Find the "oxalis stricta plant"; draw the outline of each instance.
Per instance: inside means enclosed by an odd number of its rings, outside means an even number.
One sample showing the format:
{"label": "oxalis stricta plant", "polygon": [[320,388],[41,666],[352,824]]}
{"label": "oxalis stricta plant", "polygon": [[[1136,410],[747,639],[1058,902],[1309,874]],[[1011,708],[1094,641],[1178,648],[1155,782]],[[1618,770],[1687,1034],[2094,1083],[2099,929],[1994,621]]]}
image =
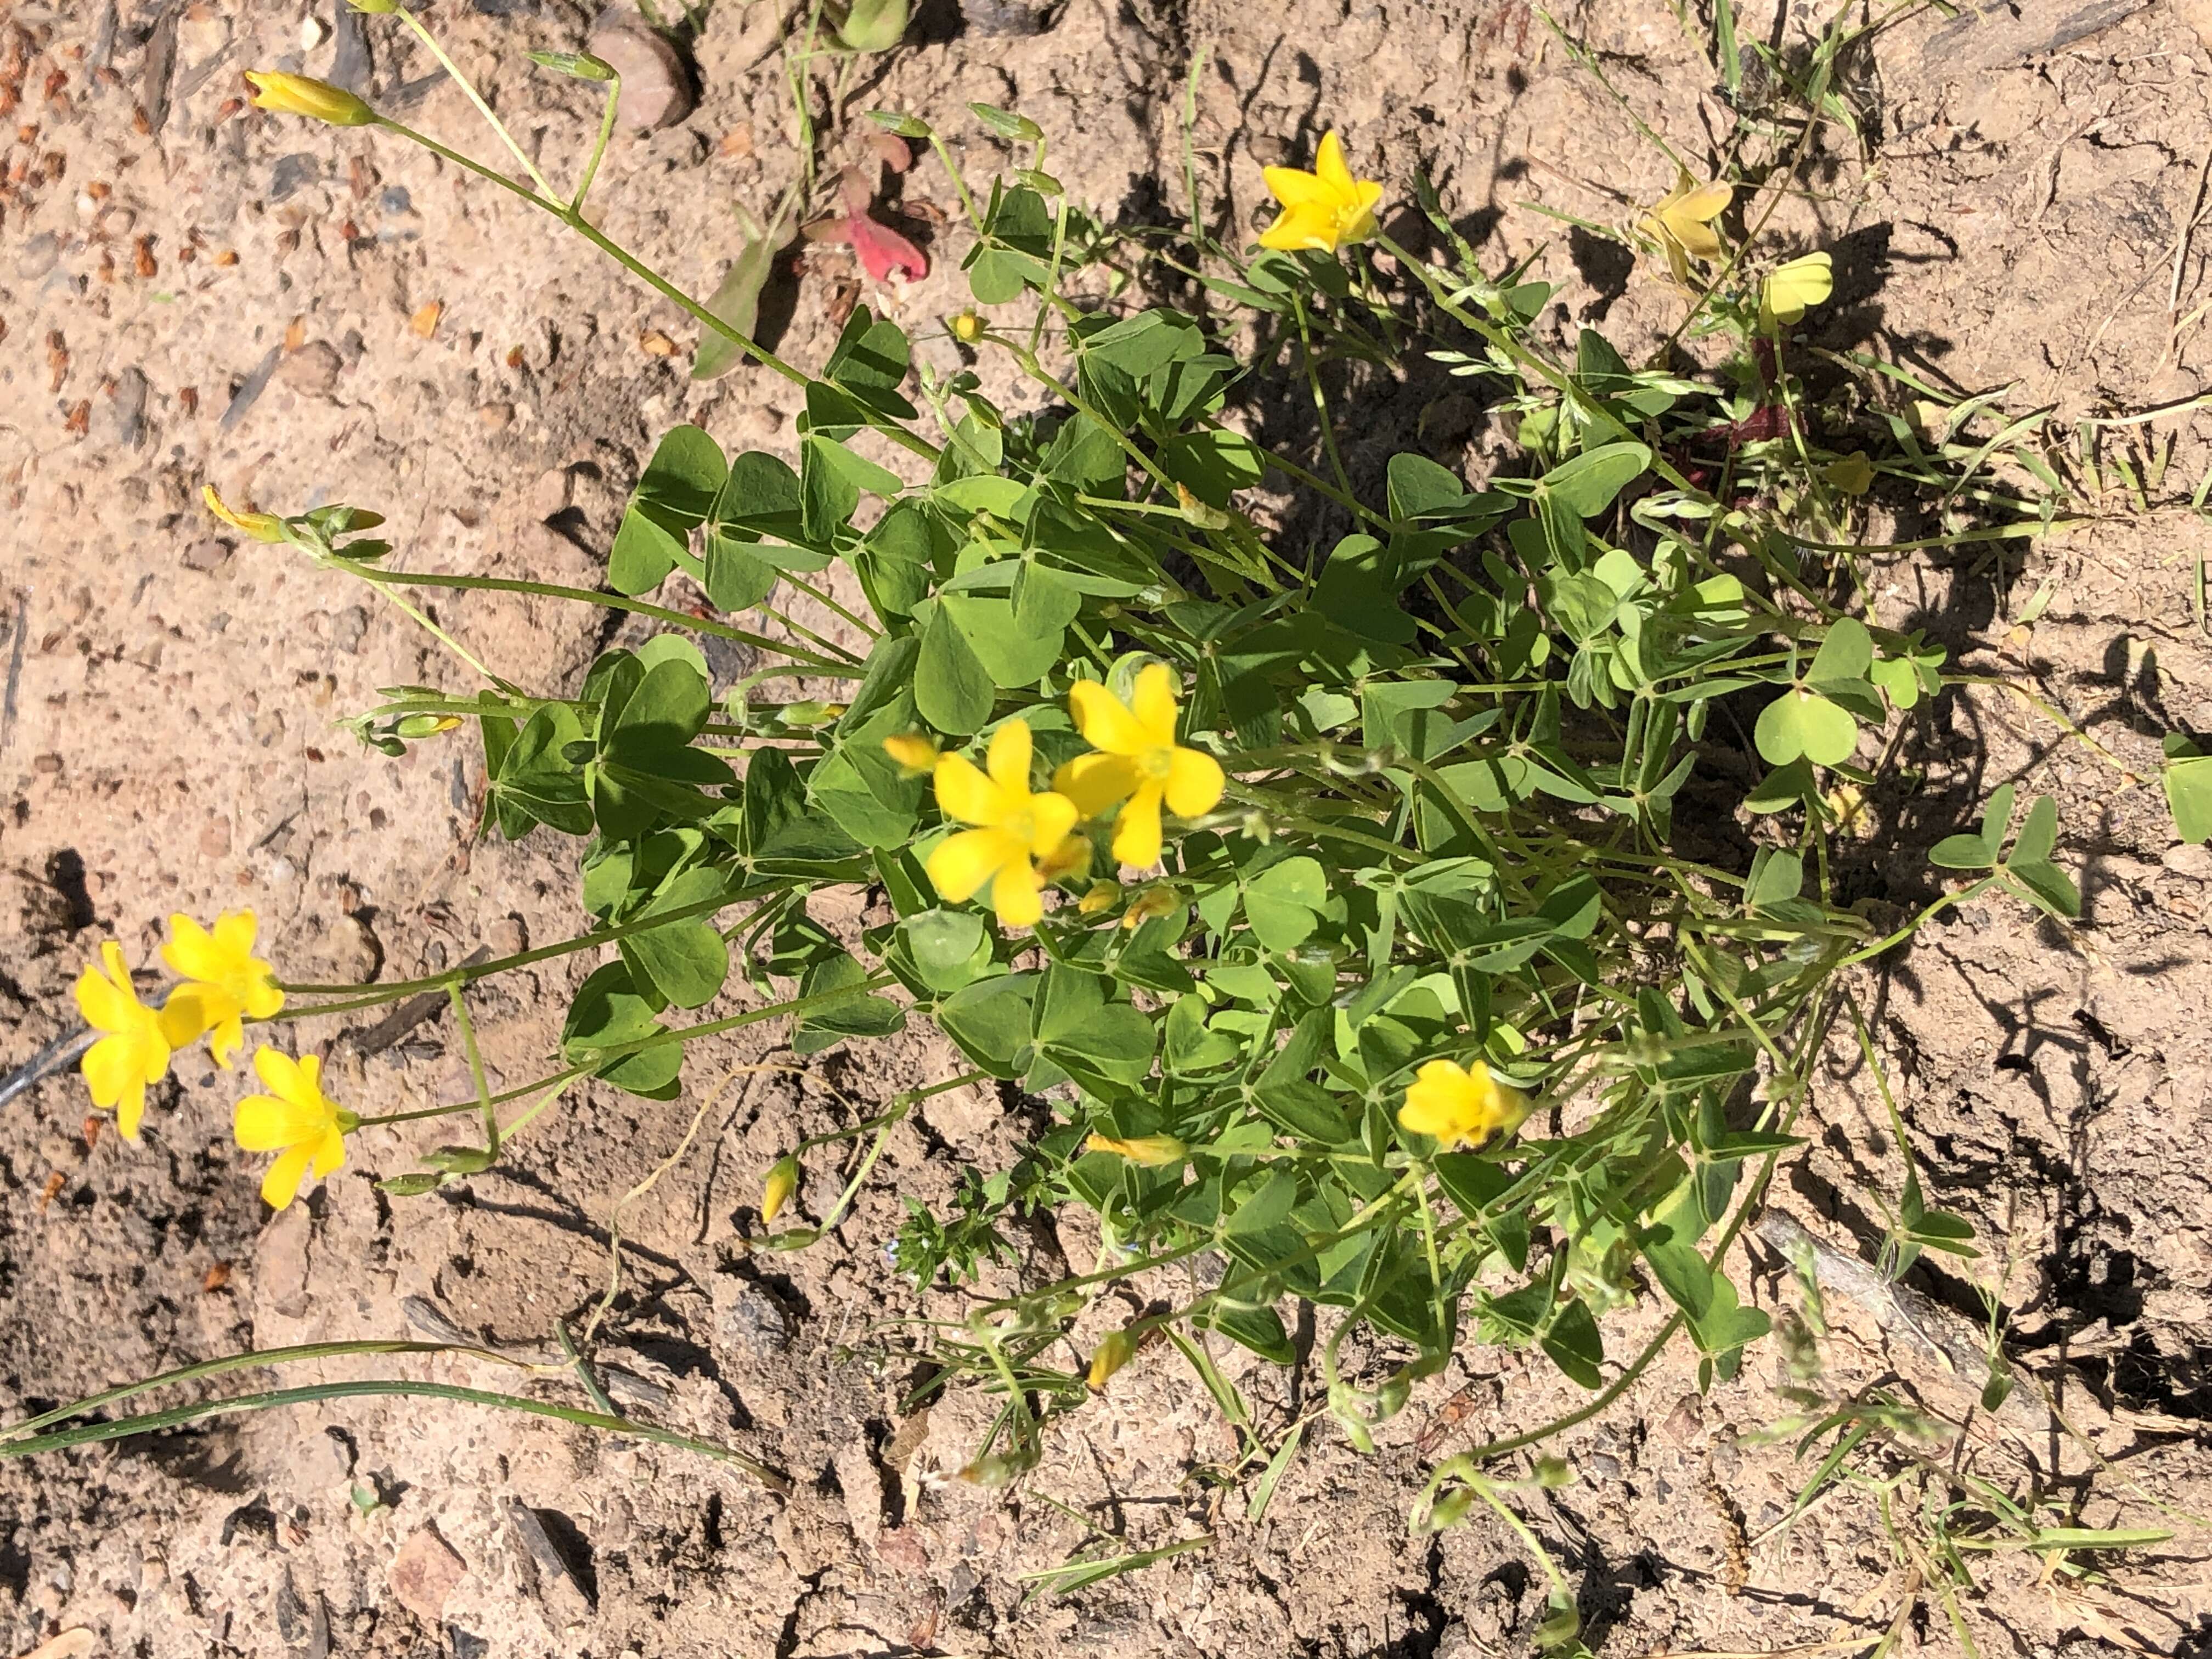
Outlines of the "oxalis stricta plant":
{"label": "oxalis stricta plant", "polygon": [[[246,1021],[322,1021],[431,990],[450,998],[477,1097],[426,1113],[474,1116],[480,1133],[381,1183],[416,1195],[477,1173],[586,1079],[669,1102],[694,1091],[690,1043],[787,1018],[795,1055],[930,1021],[973,1069],[807,1139],[765,1172],[762,1206],[765,1250],[804,1249],[842,1219],[896,1123],[927,1094],[990,1079],[1046,1102],[1043,1133],[941,1214],[916,1206],[893,1248],[917,1283],[972,1280],[1017,1212],[1095,1212],[1097,1261],[1069,1280],[884,1333],[1000,1398],[966,1476],[1003,1484],[1036,1463],[1045,1417],[1077,1408],[1149,1342],[1176,1348],[1226,1401],[1212,1339],[1298,1364],[1285,1309],[1314,1303],[1328,1414],[1359,1447],[1462,1343],[1540,1350],[1603,1407],[1678,1336],[1724,1378],[1768,1328],[1720,1266],[1791,1137],[1846,969],[1899,944],[1936,909],[1992,891],[2070,917],[2048,799],[2011,836],[2011,792],[1936,858],[1978,875],[1892,932],[1834,899],[1828,848],[1877,779],[1855,758],[1945,679],[1941,650],[1853,616],[1852,535],[1878,463],[1814,419],[1791,366],[1793,326],[1831,293],[1826,253],[1772,261],[1726,236],[1732,188],[1689,179],[1626,228],[1686,291],[1686,329],[1727,347],[1711,380],[1634,367],[1594,331],[1560,358],[1536,328],[1554,293],[1525,267],[1487,275],[1422,179],[1414,193],[1447,253],[1428,261],[1392,242],[1334,134],[1305,171],[1267,171],[1281,212],[1254,251],[1226,248],[1194,222],[1152,268],[1202,294],[1206,313],[1107,303],[1098,267],[1130,248],[1066,198],[1024,117],[975,110],[1028,164],[979,197],[923,120],[879,114],[890,134],[932,146],[967,210],[971,307],[942,325],[963,349],[1012,367],[1018,394],[914,365],[904,330],[859,309],[817,373],[784,362],[596,228],[585,205],[612,125],[612,71],[589,57],[537,54],[548,68],[607,85],[609,112],[572,193],[505,176],[318,82],[257,74],[261,106],[417,142],[582,234],[765,371],[804,387],[796,466],[680,425],[659,441],[607,554],[606,590],[407,570],[371,511],[335,505],[288,516],[209,504],[239,532],[374,588],[450,647],[471,689],[395,688],[350,724],[386,753],[473,727],[485,747],[485,833],[574,838],[589,932],[510,957],[376,988],[283,985],[253,956],[251,916],[179,921],[167,962],[188,981],[156,1012],[140,1004],[118,951],[81,983],[93,1094],[128,1133],[173,1048],[210,1033],[226,1062]],[[1324,363],[1349,358],[1385,373],[1425,352],[1517,422],[1520,460],[1480,487],[1409,451],[1365,488],[1340,457]],[[479,659],[407,597],[413,587],[523,592],[641,613],[666,631],[598,659],[580,687],[535,685]],[[338,1162],[360,1118],[324,1096],[315,1061],[263,1047],[235,1127],[242,1146],[276,1154],[263,1192],[277,1206]],[[512,967],[592,954],[544,1077],[495,1094],[477,1057],[468,988]],[[1678,853],[1674,819],[1715,713],[1745,726],[1769,769],[1745,799],[1759,850],[1741,868]],[[1440,1527],[1486,1503],[1534,1545],[1482,1465],[1563,1426],[1553,1423],[1442,1463],[1414,1521]],[[1238,430],[1236,402],[1285,378],[1316,411],[1312,468]],[[810,896],[842,884],[881,894],[893,918],[850,949],[809,915]],[[1334,538],[1299,545],[1238,504],[1272,474]],[[1200,1291],[1132,1320],[1113,1286],[1188,1260]],[[1674,1306],[1634,1352],[1608,1352],[1607,1315],[1647,1292]],[[718,699],[694,634],[753,646],[763,665]],[[50,1426],[67,1412],[0,1431],[1,1455],[129,1431]],[[864,653],[806,629],[775,601],[806,594],[852,624]],[[710,1019],[732,971],[798,995]],[[1271,1449],[1243,1416],[1243,1468],[1272,1483],[1297,1436]],[[615,1415],[482,1397],[714,1451]],[[1547,1646],[1573,1644],[1572,1599],[1557,1572]],[[680,572],[713,614],[646,599]],[[1954,1218],[1923,1212],[1920,1243],[1966,1249]]]}

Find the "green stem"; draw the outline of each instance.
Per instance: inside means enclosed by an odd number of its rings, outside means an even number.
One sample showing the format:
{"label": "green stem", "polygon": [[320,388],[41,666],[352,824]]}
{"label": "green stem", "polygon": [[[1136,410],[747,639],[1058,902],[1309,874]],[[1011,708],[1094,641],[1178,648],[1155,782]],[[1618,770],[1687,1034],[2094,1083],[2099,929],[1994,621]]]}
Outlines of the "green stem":
{"label": "green stem", "polygon": [[554,193],[549,182],[473,84],[450,58],[425,25],[411,12],[402,7],[398,10],[404,22],[418,38],[460,88],[529,174],[537,190],[548,198]]}
{"label": "green stem", "polygon": [[842,664],[768,636],[650,603],[599,591],[523,579],[442,574],[380,569],[356,562],[343,562],[346,569],[371,583],[532,594],[631,612],[694,631],[781,653],[805,664],[811,672],[830,676],[854,678],[864,678],[849,664]]}
{"label": "green stem", "polygon": [[449,980],[447,988],[471,1073],[485,1134],[489,1156],[496,1160],[501,1148],[501,1129],[490,1094],[481,1054],[461,986]]}
{"label": "green stem", "polygon": [[601,124],[595,145],[568,204],[568,211],[572,216],[580,216],[585,201],[607,149],[617,117],[620,85],[618,78],[609,88]]}

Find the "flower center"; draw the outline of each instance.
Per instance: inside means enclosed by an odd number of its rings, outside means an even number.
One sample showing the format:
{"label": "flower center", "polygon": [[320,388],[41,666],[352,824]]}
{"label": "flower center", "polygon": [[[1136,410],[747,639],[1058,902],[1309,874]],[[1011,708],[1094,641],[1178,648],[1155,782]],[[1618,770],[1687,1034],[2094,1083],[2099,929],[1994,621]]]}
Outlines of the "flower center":
{"label": "flower center", "polygon": [[1027,845],[1034,842],[1035,836],[1033,813],[1025,809],[1011,814],[1001,822],[1000,829]]}
{"label": "flower center", "polygon": [[1136,757],[1137,768],[1147,780],[1163,781],[1170,776],[1172,768],[1173,749],[1168,745],[1146,748]]}

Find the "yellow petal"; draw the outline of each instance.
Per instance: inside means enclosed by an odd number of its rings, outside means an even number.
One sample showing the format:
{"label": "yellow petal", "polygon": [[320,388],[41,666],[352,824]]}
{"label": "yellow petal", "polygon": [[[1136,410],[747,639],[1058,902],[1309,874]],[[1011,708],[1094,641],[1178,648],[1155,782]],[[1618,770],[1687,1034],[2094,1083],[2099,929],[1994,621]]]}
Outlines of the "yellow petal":
{"label": "yellow petal", "polygon": [[1022,842],[1006,832],[993,829],[977,829],[951,836],[932,851],[926,864],[927,872],[939,895],[949,902],[964,902],[994,878],[997,872],[1012,862],[1026,862],[1027,850]]}
{"label": "yellow petal", "polygon": [[268,1152],[314,1142],[330,1125],[327,1113],[312,1110],[270,1095],[250,1095],[237,1102],[234,1114],[234,1134],[239,1146],[250,1152]]}
{"label": "yellow petal", "polygon": [[959,754],[941,754],[937,762],[934,785],[938,805],[945,815],[964,823],[978,825],[995,824],[1006,811],[1000,788],[969,761]]}
{"label": "yellow petal", "polygon": [[75,984],[75,999],[85,1022],[97,1030],[112,1032],[127,1029],[140,1006],[125,971],[119,983],[89,965],[81,974]]}
{"label": "yellow petal", "polygon": [[1011,808],[1028,795],[1034,743],[1028,723],[1018,718],[1005,721],[994,735],[987,756],[987,767],[991,780],[997,784]]}
{"label": "yellow petal", "polygon": [[208,1035],[210,1056],[221,1068],[231,1070],[237,1051],[243,1046],[244,1036],[241,1019],[235,1013],[210,1027]]}
{"label": "yellow petal", "polygon": [[1212,811],[1218,803],[1226,787],[1223,768],[1212,757],[1190,748],[1178,747],[1173,750],[1165,791],[1167,804],[1180,817],[1193,817]]}
{"label": "yellow petal", "polygon": [[1668,212],[1670,220],[1678,223],[1685,221],[1702,224],[1708,223],[1725,211],[1732,200],[1734,186],[1723,181],[1698,187],[1680,195],[1670,203]]}
{"label": "yellow petal", "polygon": [[258,929],[257,916],[250,908],[222,914],[219,918],[211,935],[218,947],[237,959],[251,958]]}
{"label": "yellow petal", "polygon": [[223,977],[233,963],[214,937],[191,917],[178,912],[171,916],[171,936],[160,951],[161,960],[173,970],[185,979],[213,981]]}
{"label": "yellow petal", "polygon": [[1311,204],[1289,209],[1257,237],[1262,247],[1279,251],[1333,251],[1336,247],[1334,212],[1324,205]]}
{"label": "yellow petal", "polygon": [[175,988],[166,999],[159,1016],[160,1032],[173,1048],[182,1049],[198,1039],[217,1022],[210,1008],[207,986],[187,983]]}
{"label": "yellow petal", "polygon": [[134,1043],[129,1036],[111,1035],[94,1042],[83,1055],[79,1066],[95,1106],[104,1109],[113,1109],[135,1079],[143,1084]]}
{"label": "yellow petal", "polygon": [[295,1197],[307,1170],[311,1156],[311,1147],[303,1145],[290,1147],[281,1153],[265,1174],[260,1188],[262,1199],[274,1209],[281,1211],[288,1207]]}
{"label": "yellow petal", "polygon": [[1461,1066],[1448,1060],[1433,1060],[1423,1065],[1407,1091],[1399,1121],[1407,1128],[1447,1141],[1461,1136],[1480,1115],[1480,1091],[1474,1079]]}
{"label": "yellow petal", "polygon": [[144,1080],[136,1080],[125,1091],[116,1108],[117,1129],[125,1139],[135,1143],[140,1139],[140,1130],[146,1102],[146,1085]]}
{"label": "yellow petal", "polygon": [[1669,229],[1675,241],[1686,255],[1708,262],[1718,261],[1723,253],[1723,245],[1717,234],[1709,225],[1693,221],[1670,222]]}
{"label": "yellow petal", "polygon": [[1032,797],[1030,804],[1032,833],[1028,852],[1040,859],[1053,854],[1066,837],[1079,817],[1077,806],[1071,799],[1056,792],[1047,792]]}
{"label": "yellow petal", "polygon": [[1177,711],[1178,675],[1164,664],[1154,663],[1147,665],[1137,676],[1130,707],[1133,720],[1142,731],[1147,747],[1167,747],[1175,743]]}
{"label": "yellow petal", "polygon": [[256,1020],[266,1020],[280,1012],[285,1002],[284,994],[279,989],[268,972],[263,970],[248,989],[244,1007],[245,1013]]}
{"label": "yellow petal", "polygon": [[1832,257],[1825,251],[1804,256],[1778,267],[1766,279],[1762,289],[1762,308],[1781,323],[1799,321],[1808,308],[1827,300],[1833,290]]}
{"label": "yellow petal", "polygon": [[1036,927],[1042,916],[1042,882],[1026,858],[1003,866],[994,878],[991,905],[1002,924],[1015,927]]}
{"label": "yellow petal", "polygon": [[1319,181],[1340,199],[1349,196],[1356,189],[1356,183],[1346,163],[1340,139],[1332,130],[1322,137],[1316,153],[1315,173]]}
{"label": "yellow petal", "polygon": [[1337,239],[1340,246],[1370,240],[1376,234],[1376,223],[1374,210],[1382,196],[1382,186],[1379,182],[1362,181],[1356,185],[1353,198],[1341,216]]}
{"label": "yellow petal", "polygon": [[1142,776],[1133,760],[1119,755],[1101,752],[1079,757],[1056,769],[1053,780],[1053,790],[1072,799],[1083,817],[1097,817],[1135,790]]}
{"label": "yellow petal", "polygon": [[327,1129],[313,1148],[310,1165],[313,1175],[319,1180],[344,1163],[345,1149],[344,1135],[334,1127]]}
{"label": "yellow petal", "polygon": [[320,1112],[325,1105],[315,1081],[320,1061],[313,1054],[303,1061],[296,1060],[265,1043],[258,1050],[254,1061],[255,1072],[270,1093],[304,1111]]}
{"label": "yellow petal", "polygon": [[1093,747],[1110,754],[1130,756],[1150,745],[1140,721],[1106,686],[1096,681],[1080,680],[1070,687],[1069,708],[1080,733]]}
{"label": "yellow petal", "polygon": [[1314,173],[1284,167],[1267,167],[1263,169],[1263,178],[1270,192],[1286,210],[1311,206],[1326,206],[1331,198],[1328,187]]}
{"label": "yellow petal", "polygon": [[1160,861],[1162,841],[1160,815],[1163,787],[1159,782],[1149,781],[1141,785],[1123,806],[1116,820],[1113,849],[1115,858],[1123,865],[1146,869]]}

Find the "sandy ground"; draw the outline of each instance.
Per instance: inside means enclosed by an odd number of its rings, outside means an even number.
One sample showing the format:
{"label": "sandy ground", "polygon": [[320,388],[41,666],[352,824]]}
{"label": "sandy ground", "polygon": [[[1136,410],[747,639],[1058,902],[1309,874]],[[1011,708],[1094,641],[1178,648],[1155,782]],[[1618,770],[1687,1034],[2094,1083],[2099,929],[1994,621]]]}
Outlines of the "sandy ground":
{"label": "sandy ground", "polygon": [[[580,926],[568,843],[472,842],[481,757],[461,742],[394,763],[331,727],[379,686],[460,682],[376,594],[217,531],[194,501],[202,480],[271,507],[343,499],[384,510],[411,567],[595,582],[620,508],[653,440],[680,418],[730,445],[779,447],[791,401],[763,376],[693,386],[692,330],[528,211],[389,138],[275,120],[240,107],[241,68],[332,70],[343,39],[294,6],[122,0],[0,11],[0,72],[14,103],[0,198],[0,1069],[62,1033],[69,982],[101,938],[149,964],[164,917],[251,903],[289,976],[367,982]],[[1256,1521],[1212,1479],[1234,1438],[1170,1352],[1145,1352],[1091,1409],[1057,1424],[1043,1468],[986,1493],[945,1479],[967,1459],[986,1408],[956,1395],[925,1414],[900,1410],[909,1370],[880,1322],[958,1298],[919,1299],[890,1270],[902,1194],[942,1196],[959,1164],[999,1167],[1014,1127],[997,1097],[958,1091],[901,1129],[851,1219],[816,1250],[762,1259],[745,1252],[761,1170],[797,1137],[955,1071],[919,1031],[732,1086],[692,1153],[623,1222],[629,1249],[595,1354],[621,1404],[672,1427],[726,1439],[793,1473],[787,1499],[679,1453],[462,1408],[351,1401],[0,1468],[0,1650],[56,1654],[1293,1654],[1363,1659],[1524,1650],[1545,1587],[1501,1525],[1479,1517],[1438,1539],[1407,1536],[1423,1471],[1448,1452],[1571,1407],[1580,1396],[1540,1363],[1473,1348],[1429,1381],[1371,1457],[1318,1425]],[[1923,849],[2008,780],[2058,796],[2081,923],[2061,929],[2014,907],[1973,909],[1854,985],[1899,1092],[1932,1202],[1969,1216],[1989,1259],[1913,1279],[1961,1322],[1996,1297],[2039,1402],[1936,1450],[2002,1490],[2057,1494],[2081,1526],[2142,1525],[2212,1509],[2211,857],[2179,846],[2153,790],[1996,694],[1941,699],[1916,726],[1848,872],[1854,897],[1905,908],[1937,891]],[[1832,134],[1769,230],[1837,250],[1819,341],[2060,422],[2186,400],[2199,389],[2200,333],[2172,346],[2175,316],[2208,298],[2185,234],[2202,182],[2212,52],[2165,4],[2104,7],[2084,33],[2001,11],[1969,40],[1920,15],[1849,61],[1864,152]],[[422,1329],[425,1302],[471,1336],[538,1356],[606,1286],[612,1202],[675,1150],[696,1103],[580,1097],[489,1176],[394,1200],[374,1188],[439,1138],[431,1127],[374,1131],[313,1200],[272,1220],[228,1139],[238,1088],[200,1059],[158,1094],[141,1147],[86,1127],[72,1080],[45,1084],[0,1109],[0,1415],[248,1346]],[[908,108],[997,155],[960,113],[971,100],[1019,107],[1064,146],[1052,170],[1110,219],[1181,212],[1182,82],[1207,52],[1194,131],[1225,225],[1248,227],[1262,199],[1258,169],[1328,127],[1391,179],[1426,165],[1495,267],[1543,245],[1563,327],[1597,319],[1631,345],[1670,327],[1679,301],[1587,234],[1535,210],[1618,222],[1673,181],[1623,108],[1519,1],[1071,0],[1034,36],[986,34],[951,4],[924,10],[920,44],[870,64],[850,106]],[[1769,1651],[1896,1628],[1907,1644],[1952,1649],[1941,1600],[1906,1565],[1943,1480],[1849,1488],[1778,1528],[1812,1468],[1759,1431],[1781,1416],[1778,1358],[1700,1396],[1690,1362],[1663,1359],[1611,1410],[1567,1433],[1575,1485],[1528,1500],[1531,1522],[1569,1566],[1593,1647]],[[2209,550],[2184,501],[2209,459],[2185,416],[2113,437],[2179,436],[2170,480],[2136,511],[2115,474],[2107,521],[1993,560],[1878,555],[1868,578],[1884,620],[1926,626],[1978,672],[2008,673],[2146,774],[2158,732],[2212,727],[2212,666],[2190,574]],[[625,136],[599,187],[609,232],[702,292],[733,251],[732,204],[763,210],[793,174],[771,7],[714,0],[692,46],[696,107],[651,137]],[[1980,1557],[1954,1599],[1982,1653],[2204,1652],[2212,1640],[2203,1533],[2101,1562],[2105,1582],[2045,1584],[2024,1554]],[[1903,1166],[1872,1084],[1839,1048],[1778,1201],[1856,1257],[1878,1236]],[[1696,43],[1665,5],[1559,15],[1637,115],[1704,160],[1734,123]],[[439,6],[441,27],[547,165],[565,167],[592,114],[523,46],[575,49],[587,18],[536,0]],[[441,604],[496,665],[571,684],[609,633],[599,617],[532,601]],[[452,1032],[435,1021],[366,1056],[340,1049],[334,1093],[391,1112],[465,1091]],[[1830,1301],[1827,1386],[1886,1380],[1959,1411],[1956,1382],[1844,1294]],[[477,1005],[495,1073],[519,1079],[549,1048],[573,980],[564,963],[488,988]],[[447,139],[490,152],[452,84],[380,26],[363,85]],[[1210,1546],[1059,1601],[1019,1576],[1065,1559],[1085,1534],[1049,1498],[1146,1549],[1211,1536]],[[776,321],[778,349],[818,362],[860,277],[847,254],[809,252]],[[870,295],[911,329],[957,308],[956,238],[927,282]],[[1254,1364],[1238,1375],[1272,1434],[1301,1410],[1310,1381]],[[1370,385],[1355,448],[1408,441],[1420,401]],[[904,181],[901,214],[918,240],[956,206],[927,167]],[[1798,1292],[1771,1252],[1753,1246],[1747,1279],[1770,1307]],[[788,1056],[775,1024],[708,1057],[723,1068]],[[500,1389],[517,1374],[477,1362],[417,1364],[410,1374]],[[1081,1258],[1083,1240],[1036,1233],[1018,1272]]]}

